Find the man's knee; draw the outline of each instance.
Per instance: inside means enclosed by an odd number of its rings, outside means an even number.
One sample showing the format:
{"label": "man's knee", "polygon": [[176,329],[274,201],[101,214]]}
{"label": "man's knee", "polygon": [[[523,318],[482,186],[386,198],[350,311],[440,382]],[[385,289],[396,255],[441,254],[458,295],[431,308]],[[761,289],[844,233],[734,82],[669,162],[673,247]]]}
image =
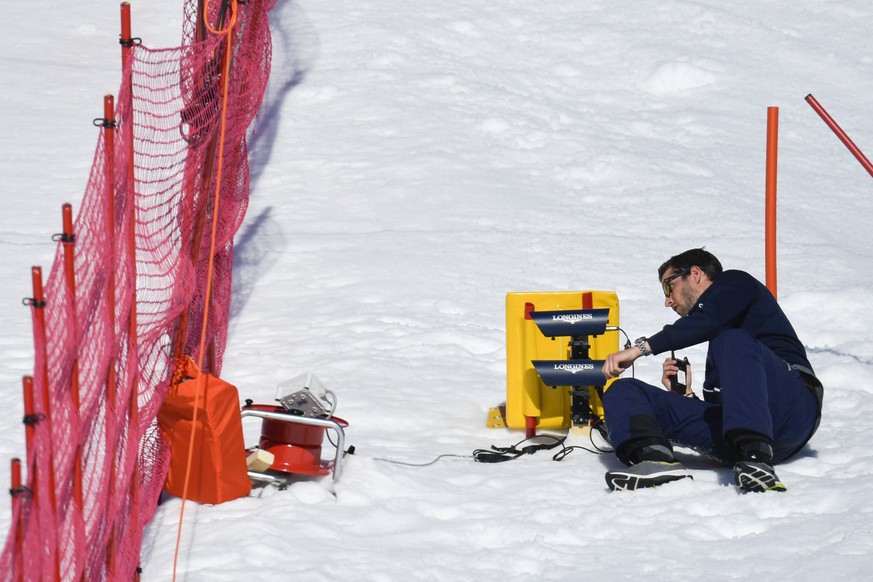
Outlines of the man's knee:
{"label": "man's knee", "polygon": [[750,345],[758,342],[749,332],[743,329],[728,329],[723,331],[710,341],[710,350],[729,349],[734,349],[738,346],[743,345]]}
{"label": "man's knee", "polygon": [[612,403],[632,397],[636,393],[647,388],[647,384],[639,380],[630,378],[619,379],[612,383],[608,389],[604,393],[602,401],[605,407],[609,407]]}

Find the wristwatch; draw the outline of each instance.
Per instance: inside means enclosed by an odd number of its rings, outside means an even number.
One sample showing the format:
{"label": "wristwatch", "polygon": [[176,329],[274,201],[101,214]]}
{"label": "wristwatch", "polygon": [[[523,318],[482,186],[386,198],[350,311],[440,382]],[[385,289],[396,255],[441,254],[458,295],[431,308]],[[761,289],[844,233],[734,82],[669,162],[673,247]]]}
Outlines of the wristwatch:
{"label": "wristwatch", "polygon": [[642,356],[649,356],[653,354],[648,348],[646,344],[647,339],[644,335],[643,337],[638,338],[634,341],[634,345],[640,349]]}

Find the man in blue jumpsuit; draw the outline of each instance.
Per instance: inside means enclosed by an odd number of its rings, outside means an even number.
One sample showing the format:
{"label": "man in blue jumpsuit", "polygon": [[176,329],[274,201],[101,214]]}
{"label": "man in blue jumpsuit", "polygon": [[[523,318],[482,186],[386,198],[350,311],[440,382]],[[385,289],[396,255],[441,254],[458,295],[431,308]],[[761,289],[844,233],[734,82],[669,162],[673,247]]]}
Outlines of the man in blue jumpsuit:
{"label": "man in blue jumpsuit", "polygon": [[[610,490],[626,490],[648,487],[691,476],[673,456],[672,443],[685,446],[734,466],[734,481],[742,492],[785,491],[772,465],[792,457],[807,443],[819,425],[823,392],[794,329],[768,289],[749,274],[738,270],[723,271],[717,258],[704,249],[691,249],[669,259],[657,271],[666,297],[665,304],[681,317],[654,335],[637,339],[632,347],[607,356],[602,371],[607,378],[617,377],[640,357],[677,350],[709,341],[702,401],[691,392],[685,397],[635,379],[618,379],[603,396],[606,423],[617,457],[629,467],[605,474]],[[669,376],[677,373],[676,360],[666,359],[662,382],[669,386]]]}

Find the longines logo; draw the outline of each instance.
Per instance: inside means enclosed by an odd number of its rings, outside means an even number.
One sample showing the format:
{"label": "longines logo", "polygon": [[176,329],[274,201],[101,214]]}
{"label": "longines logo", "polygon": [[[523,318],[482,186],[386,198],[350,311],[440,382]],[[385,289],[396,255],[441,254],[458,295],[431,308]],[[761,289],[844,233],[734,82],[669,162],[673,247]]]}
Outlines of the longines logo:
{"label": "longines logo", "polygon": [[552,321],[559,321],[567,323],[574,324],[580,321],[589,320],[593,320],[593,315],[589,313],[584,313],[580,314],[557,314],[552,316]]}
{"label": "longines logo", "polygon": [[554,369],[566,371],[574,374],[580,372],[594,370],[595,368],[594,364],[588,363],[563,363],[559,364],[554,364]]}

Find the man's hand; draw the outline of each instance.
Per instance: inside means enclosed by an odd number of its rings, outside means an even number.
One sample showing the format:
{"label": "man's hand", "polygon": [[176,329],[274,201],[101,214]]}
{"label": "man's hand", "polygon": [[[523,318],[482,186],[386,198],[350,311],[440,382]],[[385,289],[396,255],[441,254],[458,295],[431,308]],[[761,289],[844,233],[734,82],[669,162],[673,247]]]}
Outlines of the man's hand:
{"label": "man's hand", "polygon": [[[679,371],[678,361],[672,357],[668,357],[663,363],[662,383],[667,390],[672,390],[672,384],[671,379],[676,377]],[[693,395],[692,384],[692,375],[691,364],[685,359],[685,387],[686,385],[685,395],[689,396]]]}
{"label": "man's hand", "polygon": [[671,390],[671,378],[676,376],[679,370],[677,365],[677,361],[671,357],[667,357],[663,364],[662,383],[667,390]]}
{"label": "man's hand", "polygon": [[637,358],[641,357],[642,353],[638,347],[634,346],[618,352],[613,353],[607,356],[602,368],[602,372],[607,379],[617,377],[631,365]]}

